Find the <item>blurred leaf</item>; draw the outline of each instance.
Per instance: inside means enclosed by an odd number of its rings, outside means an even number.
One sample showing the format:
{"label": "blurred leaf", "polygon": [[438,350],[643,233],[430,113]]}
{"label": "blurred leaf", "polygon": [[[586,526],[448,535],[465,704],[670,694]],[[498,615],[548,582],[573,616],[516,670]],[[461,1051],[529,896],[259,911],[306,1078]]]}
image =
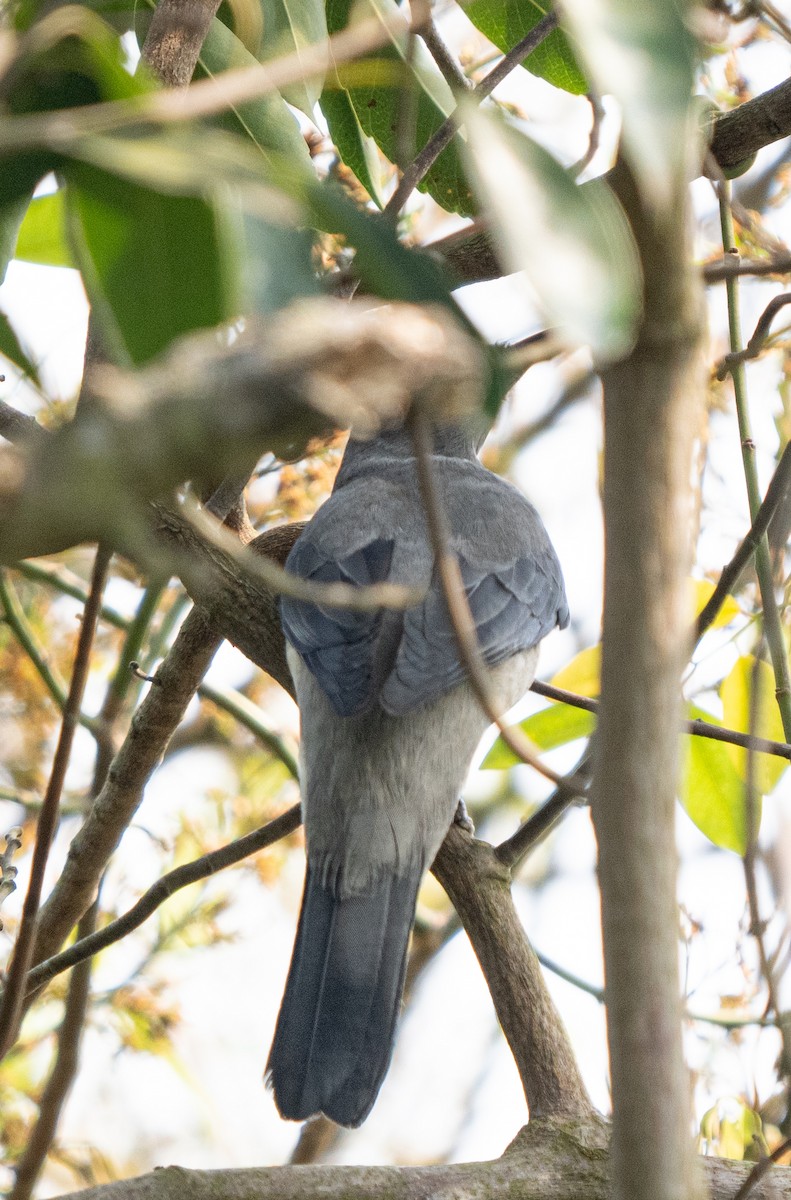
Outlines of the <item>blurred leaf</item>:
{"label": "blurred leaf", "polygon": [[[406,88],[416,88],[414,139],[416,152],[422,148],[455,107],[453,94],[419,39],[414,42],[412,56],[407,64],[408,28],[405,20],[397,35],[390,30],[388,45],[351,68],[340,68],[339,74],[364,133],[373,138],[387,159],[396,163],[400,149],[398,145],[399,113],[403,108]],[[458,149],[459,140],[457,136],[438,158],[418,189],[427,192],[443,209],[469,216],[473,210],[473,197],[466,180]],[[345,28],[349,20],[352,0],[327,0],[328,29],[333,33]],[[398,10],[393,0],[367,0],[367,4],[355,6],[355,15],[369,7],[390,22],[398,18]]]}
{"label": "blurred leaf", "polygon": [[601,645],[597,644],[580,652],[552,678],[551,683],[556,687],[571,691],[588,698],[595,698],[600,695]]}
{"label": "blurred leaf", "polygon": [[243,252],[240,256],[244,297],[243,310],[266,314],[285,306],[295,298],[319,293],[321,289],[312,264],[313,237],[310,231],[272,223],[246,214],[243,220]]}
{"label": "blurred leaf", "polygon": [[0,311],[0,353],[20,370],[22,374],[29,377],[37,384],[40,382],[36,366],[25,352],[6,315]]}
{"label": "blurred leaf", "polygon": [[386,300],[402,300],[417,303],[438,303],[451,308],[465,326],[469,327],[452,298],[449,284],[442,267],[432,256],[420,250],[408,247],[400,241],[392,224],[384,216],[359,208],[340,187],[330,182],[319,182],[311,175],[293,175],[288,183],[280,176],[290,195],[302,202],[313,226],[324,231],[344,235],[355,250],[355,268],[365,288]]}
{"label": "blurred leaf", "polygon": [[470,105],[466,107],[465,118],[469,137],[467,151],[472,178],[491,223],[491,230],[504,266],[511,271],[524,271],[548,320],[575,343],[589,344],[598,359],[612,359],[623,355],[633,342],[641,301],[640,274],[632,237],[621,209],[607,185],[598,179],[579,187],[553,157],[534,142]]}
{"label": "blurred leaf", "polygon": [[563,15],[575,37],[574,44],[598,93],[614,95],[620,105],[626,153],[637,174],[646,197],[660,208],[667,208],[680,177],[685,181],[691,164],[691,150],[697,145],[691,103],[691,96],[697,59],[697,45],[687,21],[691,19],[691,9],[673,0],[563,0]]}
{"label": "blurred leaf", "polygon": [[320,106],[327,122],[329,133],[342,161],[353,173],[380,209],[384,206],[380,183],[380,165],[375,141],[363,131],[348,93],[341,86],[335,75],[335,82],[325,87],[320,99]]}
{"label": "blurred leaf", "polygon": [[[243,132],[251,139],[267,160],[270,152],[274,151],[292,158],[306,168],[310,168],[310,156],[298,123],[285,101],[279,94],[273,93],[237,107],[215,119],[215,123],[234,132]],[[234,34],[220,21],[215,18],[201,49],[196,77],[216,76],[226,70],[257,65],[257,60]]]}
{"label": "blurred leaf", "polygon": [[[303,47],[324,41],[327,37],[327,20],[323,0],[259,0],[263,17],[263,42],[264,60],[299,51]],[[323,78],[313,76],[282,89],[284,98],[302,111],[310,120],[314,118],[313,108],[321,93],[323,85]]]}
{"label": "blurred leaf", "polygon": [[[785,742],[783,725],[775,695],[775,680],[771,666],[762,660],[757,663],[753,656],[740,657],[720,687],[720,695],[723,705],[723,721],[726,726],[742,733],[751,732],[756,736],[779,742]],[[755,785],[763,795],[771,792],[788,766],[788,761],[773,755],[758,753],[754,754]],[[727,751],[741,779],[747,781],[748,750],[727,744]],[[755,681],[758,689],[755,727],[750,729],[750,699]]]}
{"label": "blurred leaf", "polygon": [[118,35],[102,18],[85,6],[66,4],[51,10],[37,25],[37,37],[20,43],[23,49],[6,71],[2,83],[4,97],[10,114],[20,115],[93,104],[101,101],[129,99],[151,91],[154,85],[144,70],[131,75],[126,67],[127,55]]}
{"label": "blurred leaf", "polygon": [[[698,579],[689,579],[688,584],[691,593],[690,610],[690,619],[692,620],[702,612],[715,590],[715,585],[708,580]],[[740,614],[742,610],[732,596],[727,595],[715,619],[712,623],[711,628],[721,628],[726,626]]]}
{"label": "blurred leaf", "polygon": [[20,228],[15,257],[21,260],[48,266],[67,267],[75,266],[67,238],[63,189],[32,199]]}
{"label": "blurred leaf", "polygon": [[[549,750],[590,735],[595,730],[596,714],[562,703],[554,703],[520,723],[520,728],[539,750]],[[481,769],[503,769],[520,764],[520,760],[499,736],[481,765]]]}
{"label": "blurred leaf", "polygon": [[31,196],[27,193],[11,203],[4,206],[0,212],[0,284],[4,281],[8,265],[15,254],[20,229],[29,205]]}
{"label": "blurred leaf", "polygon": [[97,170],[82,169],[78,182],[71,180],[68,197],[73,245],[90,300],[114,345],[120,337],[132,361],[137,365],[160,353],[175,337],[225,321],[235,314],[234,274],[239,265],[229,226],[212,204],[200,197],[167,195]]}
{"label": "blurred leaf", "polygon": [[701,1121],[701,1135],[709,1144],[710,1152],[715,1151],[719,1157],[735,1160],[756,1159],[756,1148],[764,1153],[768,1152],[763,1133],[763,1124],[760,1114],[735,1097],[725,1097],[706,1112]]}
{"label": "blurred leaf", "polygon": [[[464,6],[465,15],[492,43],[505,53],[525,37],[549,10],[548,6],[535,0],[472,0]],[[528,71],[556,86],[574,94],[584,94],[589,90],[587,81],[577,63],[564,33],[555,29],[522,64]]]}
{"label": "blurred leaf", "polygon": [[[728,744],[701,737],[687,735],[684,739],[680,800],[690,818],[715,845],[743,855],[747,844],[747,828],[744,784],[733,764]],[[718,725],[718,721],[709,714],[694,705],[689,705],[688,715],[690,719],[699,719]],[[760,799],[758,799],[756,818],[760,824]]]}

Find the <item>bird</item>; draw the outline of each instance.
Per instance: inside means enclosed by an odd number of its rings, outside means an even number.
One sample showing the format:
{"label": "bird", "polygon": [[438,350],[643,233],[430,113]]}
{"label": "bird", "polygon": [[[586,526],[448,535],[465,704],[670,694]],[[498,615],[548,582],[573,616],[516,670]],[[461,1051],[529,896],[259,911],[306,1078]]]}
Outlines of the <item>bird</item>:
{"label": "bird", "polygon": [[[424,597],[412,608],[353,612],[282,595],[281,620],[301,718],[300,781],[307,865],[296,939],[267,1067],[267,1079],[282,1118],[301,1121],[321,1113],[342,1126],[359,1127],[374,1104],[391,1059],[418,890],[458,810],[460,791],[488,721],[469,682],[450,620],[421,501],[413,443],[408,429],[400,425],[368,440],[350,438],[331,495],[304,528],[286,560],[286,571],[308,581],[365,585],[388,582],[421,588]],[[554,628],[568,625],[569,614],[560,564],[539,515],[518,489],[480,464],[475,431],[459,424],[435,426],[430,466],[449,528],[449,549],[456,555],[495,702],[503,713],[523,696],[535,677],[539,642]]]}

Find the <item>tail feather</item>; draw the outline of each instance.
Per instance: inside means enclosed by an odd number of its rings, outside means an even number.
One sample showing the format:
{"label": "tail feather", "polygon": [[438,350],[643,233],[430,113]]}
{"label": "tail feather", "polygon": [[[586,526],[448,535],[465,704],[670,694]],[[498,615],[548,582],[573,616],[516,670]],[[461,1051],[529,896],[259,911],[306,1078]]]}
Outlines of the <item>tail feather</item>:
{"label": "tail feather", "polygon": [[367,894],[340,899],[308,869],[296,941],[267,1069],[279,1111],[286,1119],[303,1120],[321,1111],[339,1124],[355,1127],[363,1121],[373,1105],[390,1060],[405,971],[407,946],[422,872],[416,870],[407,877],[384,879]]}

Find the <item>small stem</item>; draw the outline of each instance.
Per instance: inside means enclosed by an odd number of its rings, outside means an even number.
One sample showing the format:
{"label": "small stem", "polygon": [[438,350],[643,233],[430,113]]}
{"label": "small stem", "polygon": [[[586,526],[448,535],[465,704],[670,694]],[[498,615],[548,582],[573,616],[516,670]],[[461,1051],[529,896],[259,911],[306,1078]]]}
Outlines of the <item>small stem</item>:
{"label": "small stem", "polygon": [[102,594],[112,551],[100,544],[96,552],[89,596],[83,615],[69,690],[64,707],[59,738],[50,776],[38,822],[27,893],[24,901],[20,926],[0,1007],[0,1060],[4,1057],[16,1039],[26,990],[28,973],[33,953],[38,913],[43,887],[45,869],[58,818],[60,798],[69,761],[90,664],[90,652],[96,629]]}
{"label": "small stem", "polygon": [[31,970],[27,982],[29,992],[35,992],[57,975],[113,944],[141,925],[160,905],[181,888],[203,880],[272,844],[297,829],[301,822],[300,806],[296,805],[257,830],[199,858],[172,870],[162,877],[124,914],[101,929],[80,940],[61,952],[47,959]]}
{"label": "small stem", "polygon": [[[786,741],[791,742],[791,676],[780,614],[775,598],[768,538],[764,532],[756,546],[755,559],[764,616],[765,633],[775,677],[776,697],[782,720]],[[751,520],[755,522],[762,504],[755,458],[755,446],[751,433],[745,367],[743,361],[735,361],[731,369],[742,450],[742,454]],[[731,352],[737,355],[744,349],[739,310],[739,280],[735,276],[726,280]],[[726,255],[736,253],[736,246],[730,204],[730,187],[726,182],[720,192],[720,215],[724,250]]]}
{"label": "small stem", "polygon": [[244,695],[203,683],[198,690],[198,694],[232,716],[259,739],[285,766],[294,779],[298,779],[298,764],[283,742],[276,734],[263,724],[261,711]]}
{"label": "small stem", "polygon": [[443,509],[436,488],[431,465],[432,431],[426,416],[417,407],[412,410],[410,420],[419,486],[432,548],[451,624],[469,682],[486,716],[499,730],[503,740],[516,756],[551,780],[558,789],[575,799],[584,795],[585,787],[573,777],[566,779],[544,764],[534,752],[532,745],[519,728],[507,726],[492,699],[486,665],[480,650],[475,624],[466,595],[457,558],[449,548],[450,538],[446,514]]}
{"label": "small stem", "polygon": [[[90,991],[91,960],[87,959],[76,966],[70,979],[63,1018],[57,1036],[57,1048],[54,1064],[40,1099],[38,1117],[21,1158],[15,1168],[15,1182],[8,1195],[8,1200],[28,1200],[40,1175],[56,1134],[58,1122],[78,1069],[80,1043],[89,1005]],[[98,900],[80,921],[77,931],[78,939],[87,937],[94,931],[98,914]]]}
{"label": "small stem", "polygon": [[[405,172],[395,192],[385,207],[384,212],[392,217],[399,212],[415,188],[420,184],[442,152],[452,140],[461,121],[460,111],[458,107],[438,128]],[[558,20],[556,13],[548,13],[497,64],[469,93],[469,100],[480,103],[526,58],[557,28]]]}

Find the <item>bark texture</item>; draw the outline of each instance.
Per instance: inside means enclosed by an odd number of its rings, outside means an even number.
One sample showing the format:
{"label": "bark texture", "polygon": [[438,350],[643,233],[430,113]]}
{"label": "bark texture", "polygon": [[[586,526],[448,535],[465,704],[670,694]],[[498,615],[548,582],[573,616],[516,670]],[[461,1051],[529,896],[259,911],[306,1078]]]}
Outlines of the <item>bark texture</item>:
{"label": "bark texture", "polygon": [[613,180],[630,219],[641,255],[645,282],[644,317],[637,344],[628,358],[603,374],[605,401],[605,590],[602,679],[593,792],[593,815],[598,841],[613,1106],[613,1193],[617,1200],[676,1200],[696,1194],[689,1131],[689,1086],[682,1057],[678,962],[675,823],[680,679],[690,648],[684,588],[690,560],[693,507],[691,494],[692,446],[704,387],[700,352],[701,306],[688,266],[683,193],[679,198],[680,212],[663,222],[645,210],[626,168],[620,167]]}

